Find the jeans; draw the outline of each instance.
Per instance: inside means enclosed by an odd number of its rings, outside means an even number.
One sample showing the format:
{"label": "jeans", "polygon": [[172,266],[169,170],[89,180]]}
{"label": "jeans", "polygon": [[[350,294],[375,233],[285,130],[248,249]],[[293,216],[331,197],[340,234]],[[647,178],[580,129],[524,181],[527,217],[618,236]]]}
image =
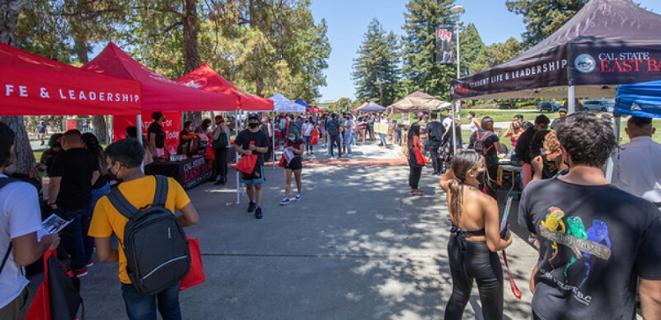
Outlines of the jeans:
{"label": "jeans", "polygon": [[421,177],[422,168],[423,167],[414,165],[410,165],[409,184],[412,190],[413,189],[418,189],[419,182]]}
{"label": "jeans", "polygon": [[336,145],[338,149],[338,156],[341,157],[342,155],[342,149],[341,140],[339,135],[330,135],[329,153],[332,158],[334,155],[333,150]]}
{"label": "jeans", "polygon": [[227,167],[228,160],[228,156],[229,148],[219,148],[215,150],[215,167],[217,175],[219,180],[226,181],[227,179],[228,165]]}
{"label": "jeans", "polygon": [[434,173],[441,173],[441,167],[440,156],[438,151],[441,146],[441,142],[434,141],[430,141],[430,152],[432,160],[433,168]]}
{"label": "jeans", "polygon": [[71,266],[74,270],[83,268],[87,262],[92,253],[92,243],[86,241],[87,235],[91,220],[90,210],[87,208],[78,210],[64,211],[61,212],[66,219],[73,219],[71,223],[64,229],[61,238],[65,251],[69,254],[71,261]]}
{"label": "jeans", "polygon": [[311,141],[311,136],[304,136],[305,147],[305,151],[310,152],[312,152],[313,151]]}
{"label": "jeans", "polygon": [[380,143],[385,147],[387,147],[387,142],[385,134],[379,133],[379,135]]}
{"label": "jeans", "polygon": [[501,264],[497,254],[488,250],[485,242],[474,242],[465,240],[463,236],[453,232],[448,243],[449,262],[453,285],[452,293],[445,310],[445,320],[462,319],[464,310],[470,298],[474,278],[477,283],[481,303],[483,319],[503,319],[503,277]]}
{"label": "jeans", "polygon": [[345,131],[343,139],[343,142],[346,147],[347,154],[350,155],[352,154],[351,144],[352,140],[352,132],[348,131]]}
{"label": "jeans", "polygon": [[156,312],[157,308],[163,320],[180,320],[182,317],[179,302],[179,285],[177,284],[158,293],[150,296],[139,294],[132,285],[122,284],[121,288],[126,310],[129,320],[156,320],[157,316]]}

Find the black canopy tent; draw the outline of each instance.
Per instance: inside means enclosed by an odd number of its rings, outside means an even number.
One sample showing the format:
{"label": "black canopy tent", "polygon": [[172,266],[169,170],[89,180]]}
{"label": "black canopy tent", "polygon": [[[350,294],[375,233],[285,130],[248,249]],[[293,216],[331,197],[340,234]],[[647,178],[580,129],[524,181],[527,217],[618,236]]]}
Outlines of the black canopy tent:
{"label": "black canopy tent", "polygon": [[629,0],[592,0],[562,27],[550,36],[535,46],[507,62],[480,73],[457,80],[452,82],[452,100],[475,99],[550,98],[567,98],[570,113],[575,111],[575,99],[579,97],[614,97],[617,85],[657,79],[661,78],[661,16],[643,9]]}

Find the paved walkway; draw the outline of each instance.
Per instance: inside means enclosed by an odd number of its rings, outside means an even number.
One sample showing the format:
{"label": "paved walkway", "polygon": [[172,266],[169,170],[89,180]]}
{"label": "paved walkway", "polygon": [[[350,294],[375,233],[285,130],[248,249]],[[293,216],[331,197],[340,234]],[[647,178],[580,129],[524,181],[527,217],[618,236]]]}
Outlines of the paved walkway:
{"label": "paved walkway", "polygon": [[[192,190],[190,195],[201,215],[200,224],[187,230],[189,234],[200,238],[207,279],[205,284],[183,292],[181,296],[184,319],[281,319],[285,320],[310,319],[441,319],[452,288],[446,251],[449,226],[444,196],[437,186],[438,179],[426,168],[421,184],[427,196],[414,198],[408,196],[408,167],[393,165],[378,166],[378,161],[396,163],[399,150],[387,150],[371,146],[362,146],[357,149],[352,160],[321,164],[324,157],[318,156],[315,165],[305,169],[303,199],[286,207],[277,206],[281,196],[283,178],[281,169],[268,169],[263,220],[255,220],[252,215],[245,212],[245,193],[241,206],[233,205],[234,191],[229,187],[217,187],[207,184]],[[88,319],[124,319],[124,309],[115,264],[96,264],[82,283]],[[505,281],[506,319],[528,319],[530,310],[526,279],[536,253],[523,241],[517,238],[509,254],[517,282],[524,294],[523,301],[515,301]],[[480,309],[475,288],[464,317],[471,320]]]}

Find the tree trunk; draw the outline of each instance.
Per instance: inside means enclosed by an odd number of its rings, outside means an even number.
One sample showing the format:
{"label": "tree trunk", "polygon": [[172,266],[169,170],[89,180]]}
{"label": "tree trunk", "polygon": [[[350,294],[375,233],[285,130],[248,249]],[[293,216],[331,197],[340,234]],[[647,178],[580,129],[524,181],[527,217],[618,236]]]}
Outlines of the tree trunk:
{"label": "tree trunk", "polygon": [[[185,0],[185,5],[183,19],[184,52],[185,72],[188,73],[194,70],[201,65],[201,61],[198,48],[198,42],[199,24],[197,12],[197,0]],[[194,123],[195,127],[201,123],[202,116],[201,112],[190,112],[189,117]]]}
{"label": "tree trunk", "polygon": [[[32,151],[27,132],[24,125],[24,121],[22,116],[13,116],[11,117],[0,117],[0,121],[6,123],[16,133],[16,137],[14,145],[14,157],[12,160],[16,167],[18,173],[28,174],[35,164],[35,159]],[[0,0],[0,42],[12,45],[15,43],[15,33],[17,26],[19,13],[26,2],[25,0]]]}

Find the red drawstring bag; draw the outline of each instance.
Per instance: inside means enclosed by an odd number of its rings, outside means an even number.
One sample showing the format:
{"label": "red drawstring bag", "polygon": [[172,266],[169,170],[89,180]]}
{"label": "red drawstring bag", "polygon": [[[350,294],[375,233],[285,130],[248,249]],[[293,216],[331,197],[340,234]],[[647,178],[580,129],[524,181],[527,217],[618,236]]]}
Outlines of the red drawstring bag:
{"label": "red drawstring bag", "polygon": [[286,164],[286,158],[284,154],[283,153],[279,161],[278,166],[282,168],[285,168]]}
{"label": "red drawstring bag", "polygon": [[319,133],[318,130],[313,130],[312,133],[311,140],[311,144],[313,145],[317,145],[319,137]]}
{"label": "red drawstring bag", "polygon": [[43,279],[40,285],[33,301],[30,307],[26,316],[26,320],[50,320],[52,319],[50,307],[50,300],[48,284],[48,266],[47,261],[49,257],[53,254],[54,250],[47,250],[44,254],[43,260],[44,262],[44,266]]}
{"label": "red drawstring bag", "polygon": [[413,145],[415,160],[417,165],[421,166],[425,166],[426,162],[426,159],[419,146],[419,138],[415,137],[414,138]]}
{"label": "red drawstring bag", "polygon": [[187,274],[180,282],[180,291],[202,284],[206,281],[202,260],[201,252],[199,243],[199,239],[196,238],[194,239],[187,236],[187,238],[191,260],[190,268]]}
{"label": "red drawstring bag", "polygon": [[256,164],[257,160],[257,156],[253,154],[249,155],[246,155],[240,158],[236,165],[236,170],[246,174],[252,174],[254,171]]}
{"label": "red drawstring bag", "polygon": [[215,153],[214,149],[210,146],[208,146],[205,150],[205,158],[208,160],[215,160]]}

